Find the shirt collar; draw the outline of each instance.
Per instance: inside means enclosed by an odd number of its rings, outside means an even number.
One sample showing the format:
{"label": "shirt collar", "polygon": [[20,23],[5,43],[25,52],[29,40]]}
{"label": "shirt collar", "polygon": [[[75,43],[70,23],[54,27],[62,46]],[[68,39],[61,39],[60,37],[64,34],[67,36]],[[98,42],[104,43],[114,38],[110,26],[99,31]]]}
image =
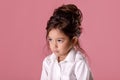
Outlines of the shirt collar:
{"label": "shirt collar", "polygon": [[57,60],[57,57],[53,52],[51,56],[51,61],[53,61],[53,62]]}
{"label": "shirt collar", "polygon": [[75,59],[75,54],[76,52],[74,48],[72,48],[69,52],[65,59],[62,61],[74,61]]}
{"label": "shirt collar", "polygon": [[[76,52],[74,48],[72,48],[69,52],[66,57],[62,62],[70,61],[74,61],[75,59],[75,54]],[[53,61],[57,61],[57,56],[53,53],[51,56],[51,60]]]}

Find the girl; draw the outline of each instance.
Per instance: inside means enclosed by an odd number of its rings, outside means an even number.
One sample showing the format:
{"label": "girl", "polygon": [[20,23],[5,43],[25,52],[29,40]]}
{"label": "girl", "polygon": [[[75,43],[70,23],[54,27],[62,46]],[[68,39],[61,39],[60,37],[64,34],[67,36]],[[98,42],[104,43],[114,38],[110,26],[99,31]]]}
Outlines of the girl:
{"label": "girl", "polygon": [[63,5],[59,7],[56,9],[55,10],[53,14],[50,18],[47,24],[46,30],[47,30],[46,38],[48,43],[48,45],[50,49],[52,52],[52,54],[46,57],[43,62],[42,72],[41,76],[41,80],[93,80],[91,74],[90,69],[85,58],[83,50],[80,46],[78,40],[78,39],[81,34],[81,30],[83,29],[79,26],[81,26],[82,18],[83,18],[82,13],[74,4],[66,4],[68,5]]}

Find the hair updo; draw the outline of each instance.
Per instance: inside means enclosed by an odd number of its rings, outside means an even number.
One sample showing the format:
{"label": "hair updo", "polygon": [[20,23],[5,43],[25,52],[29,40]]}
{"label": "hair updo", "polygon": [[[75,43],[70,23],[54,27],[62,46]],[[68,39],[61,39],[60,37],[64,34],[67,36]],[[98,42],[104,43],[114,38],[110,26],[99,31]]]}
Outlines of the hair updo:
{"label": "hair updo", "polygon": [[61,30],[61,31],[71,39],[72,38],[75,36],[79,37],[81,33],[82,29],[80,26],[81,26],[82,18],[83,18],[82,13],[76,6],[72,4],[67,4],[69,5],[63,5],[54,10],[54,12],[52,16],[50,18],[47,24],[47,28],[46,26],[47,33],[46,37],[47,37],[50,30],[54,28]]}
{"label": "hair updo", "polygon": [[[82,12],[79,10],[81,9],[79,9],[73,4],[66,4],[68,5],[63,5],[54,10],[53,14],[50,18],[47,23],[47,27],[46,28],[47,32],[46,39],[48,36],[49,32],[53,29],[59,29],[61,31],[67,36],[71,39],[75,36],[79,37],[81,35],[82,31],[81,24],[83,17]],[[79,44],[79,42],[77,46],[80,48]]]}

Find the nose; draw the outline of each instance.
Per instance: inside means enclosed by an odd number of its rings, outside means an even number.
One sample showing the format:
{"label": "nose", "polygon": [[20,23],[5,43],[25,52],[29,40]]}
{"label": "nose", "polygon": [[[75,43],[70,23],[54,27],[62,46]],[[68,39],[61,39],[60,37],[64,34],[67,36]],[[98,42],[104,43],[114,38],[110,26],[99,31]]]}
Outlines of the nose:
{"label": "nose", "polygon": [[53,48],[57,48],[58,46],[56,41],[54,41],[53,44]]}

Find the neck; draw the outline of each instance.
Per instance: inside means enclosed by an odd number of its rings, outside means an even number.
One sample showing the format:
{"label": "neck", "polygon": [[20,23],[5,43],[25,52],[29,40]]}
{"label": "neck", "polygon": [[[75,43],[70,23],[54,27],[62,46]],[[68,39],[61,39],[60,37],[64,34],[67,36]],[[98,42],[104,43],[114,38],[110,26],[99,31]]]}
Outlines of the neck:
{"label": "neck", "polygon": [[58,56],[58,62],[63,61],[65,59],[69,52],[72,48],[68,51],[68,53],[64,55]]}
{"label": "neck", "polygon": [[58,58],[58,62],[63,61],[66,57],[68,55],[63,55],[65,56],[59,56]]}

